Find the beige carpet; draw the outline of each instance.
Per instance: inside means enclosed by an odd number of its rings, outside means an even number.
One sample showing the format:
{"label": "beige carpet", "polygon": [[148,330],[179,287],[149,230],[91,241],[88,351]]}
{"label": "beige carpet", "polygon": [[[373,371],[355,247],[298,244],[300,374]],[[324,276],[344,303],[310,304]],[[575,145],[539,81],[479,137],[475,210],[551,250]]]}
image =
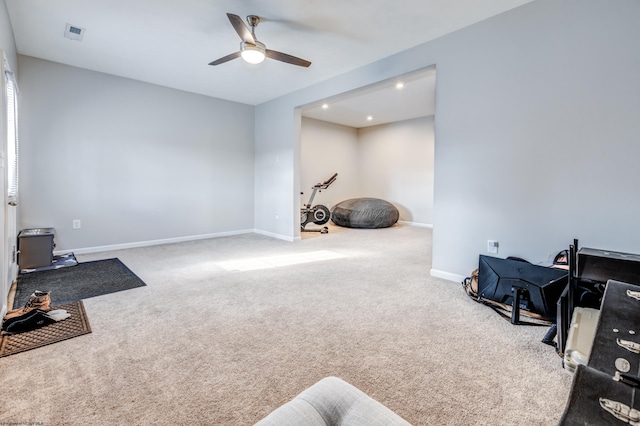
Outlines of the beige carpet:
{"label": "beige carpet", "polygon": [[79,261],[118,257],[145,282],[148,286],[85,300],[85,306],[92,323],[93,334],[0,359],[0,422],[42,422],[47,425],[157,424],[250,425],[321,378],[334,374],[353,384],[416,425],[552,425],[558,422],[568,396],[571,378],[550,346],[540,343],[546,328],[511,325],[491,310],[468,299],[459,284],[429,277],[431,250],[431,229],[398,226],[387,229],[332,232],[291,243],[253,234],[81,256]]}

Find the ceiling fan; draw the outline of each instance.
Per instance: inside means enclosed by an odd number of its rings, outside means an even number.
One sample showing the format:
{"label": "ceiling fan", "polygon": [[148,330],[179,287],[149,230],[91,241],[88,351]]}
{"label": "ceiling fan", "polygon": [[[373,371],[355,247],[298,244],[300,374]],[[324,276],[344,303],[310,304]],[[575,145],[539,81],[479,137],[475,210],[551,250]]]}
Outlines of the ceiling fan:
{"label": "ceiling fan", "polygon": [[257,64],[263,61],[265,57],[303,67],[309,67],[312,62],[290,55],[272,50],[266,48],[265,44],[258,41],[255,35],[255,29],[260,21],[260,17],[253,15],[247,16],[247,21],[252,30],[249,29],[238,15],[227,13],[228,18],[236,31],[242,40],[240,44],[240,51],[225,56],[214,61],[208,64],[215,66],[229,61],[236,58],[241,57],[247,62]]}

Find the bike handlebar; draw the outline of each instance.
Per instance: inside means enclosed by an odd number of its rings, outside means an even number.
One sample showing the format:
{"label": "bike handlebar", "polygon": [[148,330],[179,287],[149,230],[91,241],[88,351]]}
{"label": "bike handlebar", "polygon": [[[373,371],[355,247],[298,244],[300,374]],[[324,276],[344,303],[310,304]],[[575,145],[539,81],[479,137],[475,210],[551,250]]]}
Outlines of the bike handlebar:
{"label": "bike handlebar", "polygon": [[329,187],[336,179],[338,175],[338,173],[334,173],[330,178],[325,181],[326,182],[316,184],[313,188],[325,189]]}
{"label": "bike handlebar", "polygon": [[334,173],[328,180],[323,183],[323,185],[329,185],[334,182],[338,175],[338,173]]}

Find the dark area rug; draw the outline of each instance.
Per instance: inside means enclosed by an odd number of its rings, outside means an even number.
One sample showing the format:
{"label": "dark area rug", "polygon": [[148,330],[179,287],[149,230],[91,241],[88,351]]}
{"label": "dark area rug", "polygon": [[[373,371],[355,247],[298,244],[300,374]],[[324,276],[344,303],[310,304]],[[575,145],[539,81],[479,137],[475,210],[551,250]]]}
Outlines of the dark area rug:
{"label": "dark area rug", "polygon": [[67,304],[55,306],[51,309],[65,309],[72,315],[69,318],[31,331],[10,335],[3,335],[0,340],[0,357],[3,357],[26,351],[86,334],[91,333],[91,329],[82,300]]}
{"label": "dark area rug", "polygon": [[51,291],[51,304],[62,304],[88,298],[144,286],[145,283],[117,258],[79,263],[75,266],[51,270],[33,272],[19,275],[13,306],[15,308],[23,307],[34,290]]}

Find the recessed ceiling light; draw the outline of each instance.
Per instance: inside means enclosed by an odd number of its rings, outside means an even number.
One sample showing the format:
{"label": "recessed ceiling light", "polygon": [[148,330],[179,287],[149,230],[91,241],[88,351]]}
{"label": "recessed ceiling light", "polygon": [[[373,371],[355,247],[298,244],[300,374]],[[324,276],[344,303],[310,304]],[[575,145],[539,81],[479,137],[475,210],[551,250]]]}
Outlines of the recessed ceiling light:
{"label": "recessed ceiling light", "polygon": [[400,90],[401,89],[405,86],[404,85],[402,82],[398,82],[395,87]]}
{"label": "recessed ceiling light", "polygon": [[326,103],[322,105],[322,109],[326,110],[329,107],[328,104],[326,104]]}
{"label": "recessed ceiling light", "polygon": [[373,117],[369,115],[368,117],[367,115],[367,121],[372,121],[373,119]]}

